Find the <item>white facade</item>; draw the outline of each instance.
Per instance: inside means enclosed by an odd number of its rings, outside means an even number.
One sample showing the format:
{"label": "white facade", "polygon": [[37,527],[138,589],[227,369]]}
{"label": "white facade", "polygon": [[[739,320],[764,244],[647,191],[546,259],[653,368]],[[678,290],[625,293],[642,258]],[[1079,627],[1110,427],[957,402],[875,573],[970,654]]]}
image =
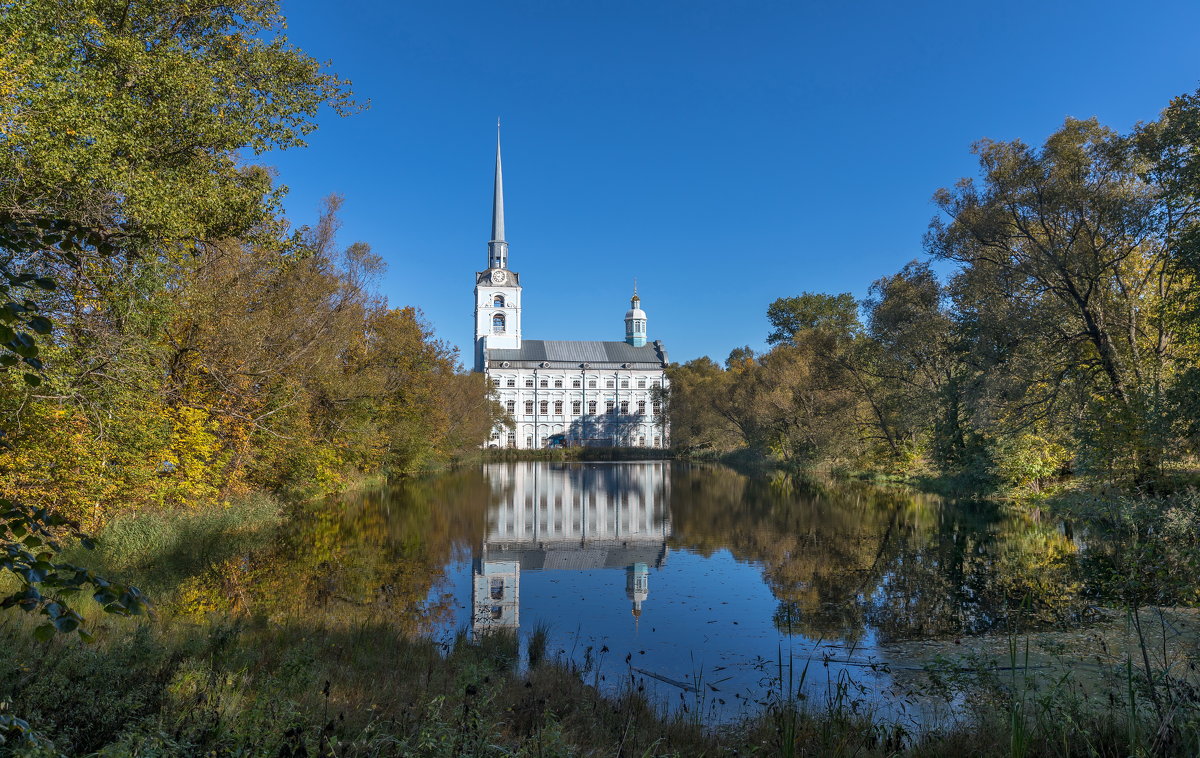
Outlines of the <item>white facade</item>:
{"label": "white facade", "polygon": [[662,448],[667,446],[662,420],[661,390],[666,381],[662,368],[576,368],[552,365],[546,369],[528,361],[518,366],[509,361],[498,361],[486,368],[497,398],[513,423],[495,430],[488,446],[494,447],[537,448],[557,444]]}
{"label": "white facade", "polygon": [[564,445],[617,446],[660,448],[669,447],[668,430],[663,413],[662,392],[666,387],[667,352],[661,342],[647,339],[647,319],[636,290],[624,319],[624,341],[549,341],[524,339],[521,327],[522,293],[519,274],[508,268],[508,244],[504,239],[502,174],[498,141],[497,148],[492,233],[489,246],[488,269],[476,273],[474,312],[474,368],[489,375],[497,398],[509,416],[509,423],[494,430],[488,447],[525,449]]}

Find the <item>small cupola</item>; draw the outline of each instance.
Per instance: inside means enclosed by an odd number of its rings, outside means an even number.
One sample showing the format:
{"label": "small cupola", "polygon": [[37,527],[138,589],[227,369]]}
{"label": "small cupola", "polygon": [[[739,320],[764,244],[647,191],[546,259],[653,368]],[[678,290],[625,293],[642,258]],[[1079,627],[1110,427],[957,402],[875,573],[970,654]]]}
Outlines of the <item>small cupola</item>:
{"label": "small cupola", "polygon": [[641,309],[639,296],[635,285],[630,307],[625,316],[625,342],[635,347],[641,347],[647,345],[647,317],[645,312]]}

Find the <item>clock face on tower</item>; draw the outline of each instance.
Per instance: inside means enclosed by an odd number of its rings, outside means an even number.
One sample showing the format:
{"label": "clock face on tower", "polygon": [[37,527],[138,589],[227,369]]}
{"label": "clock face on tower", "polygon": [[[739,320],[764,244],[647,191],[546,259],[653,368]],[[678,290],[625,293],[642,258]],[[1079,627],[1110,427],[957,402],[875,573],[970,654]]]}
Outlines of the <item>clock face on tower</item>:
{"label": "clock face on tower", "polygon": [[505,271],[501,269],[497,269],[492,272],[491,279],[494,284],[501,284],[505,283],[507,276]]}

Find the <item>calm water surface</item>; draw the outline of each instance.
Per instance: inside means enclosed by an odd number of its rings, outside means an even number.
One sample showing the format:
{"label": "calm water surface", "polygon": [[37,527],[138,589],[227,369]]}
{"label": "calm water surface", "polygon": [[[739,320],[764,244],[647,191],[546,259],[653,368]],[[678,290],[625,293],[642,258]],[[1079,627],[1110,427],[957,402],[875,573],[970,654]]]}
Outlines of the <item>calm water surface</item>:
{"label": "calm water surface", "polygon": [[750,477],[720,466],[657,461],[625,463],[497,463],[346,497],[319,511],[295,539],[331,542],[313,598],[329,609],[366,606],[422,633],[449,640],[464,627],[479,636],[498,629],[515,630],[523,640],[539,626],[549,629],[549,654],[571,657],[601,687],[618,688],[632,682],[662,702],[727,716],[753,708],[790,664],[794,683],[803,675],[811,698],[838,693],[900,716],[906,706],[900,672],[919,667],[903,650],[905,641],[931,639],[952,647],[955,638],[1011,623],[1010,608],[1021,607],[1025,623],[1073,623],[1084,613],[1073,563],[1081,545],[1066,524],[1006,516],[995,504],[948,501],[907,491],[847,485],[813,489],[782,477]]}

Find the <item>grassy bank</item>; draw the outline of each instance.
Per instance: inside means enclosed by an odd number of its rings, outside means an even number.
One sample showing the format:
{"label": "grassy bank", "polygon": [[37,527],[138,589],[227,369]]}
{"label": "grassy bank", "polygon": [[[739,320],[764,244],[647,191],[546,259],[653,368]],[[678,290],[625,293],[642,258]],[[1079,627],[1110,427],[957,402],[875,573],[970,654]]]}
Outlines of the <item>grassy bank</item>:
{"label": "grassy bank", "polygon": [[[1050,632],[939,643],[924,669],[911,671],[904,684],[921,697],[955,705],[956,717],[922,731],[888,722],[836,684],[829,692],[799,692],[806,673],[773,666],[741,721],[715,723],[691,700],[668,712],[642,690],[653,685],[619,659],[601,665],[546,656],[546,632],[430,641],[407,616],[429,591],[429,575],[447,560],[444,553],[402,538],[375,564],[362,558],[390,538],[386,524],[349,533],[318,517],[302,529],[278,502],[258,496],[221,509],[141,514],[118,519],[102,534],[102,548],[85,558],[108,573],[141,583],[156,601],[156,615],[144,620],[115,619],[80,601],[97,641],[87,646],[70,636],[37,643],[21,614],[0,614],[0,714],[28,720],[38,737],[0,746],[0,755],[201,756],[633,756],[984,756],[1191,756],[1200,751],[1200,692],[1194,667],[1200,656],[1200,622],[1183,614],[1158,612],[1152,601],[1187,603],[1191,583],[1163,578],[1194,576],[1194,501],[1105,501],[1115,512],[1084,511],[1099,504],[1081,500],[1076,516],[1101,528],[1124,529],[1143,552],[1122,548],[1095,553],[1108,586],[1096,586],[1140,613],[1109,612],[1103,634],[1080,635],[1075,649],[1065,649],[1069,635]],[[396,517],[419,521],[407,534],[436,534],[441,511],[398,502]],[[1154,587],[1157,595],[1116,594]]]}
{"label": "grassy bank", "polygon": [[1176,697],[1169,720],[1158,716],[1139,676],[1128,677],[1128,696],[1096,697],[1061,681],[1039,690],[1022,667],[1022,645],[1014,641],[1011,672],[980,664],[979,671],[943,664],[940,685],[968,697],[964,720],[919,735],[875,720],[847,700],[813,704],[789,695],[786,672],[769,686],[761,713],[731,725],[707,725],[689,712],[663,715],[638,692],[638,681],[618,662],[605,676],[629,679],[624,694],[606,699],[584,681],[599,677],[562,660],[522,660],[517,638],[496,634],[475,643],[462,638],[447,644],[407,637],[384,619],[334,629],[300,618],[281,626],[253,618],[211,620],[198,625],[162,621],[138,625],[111,621],[100,624],[98,643],[88,646],[62,640],[35,644],[17,622],[0,626],[0,701],[38,729],[37,741],[0,748],[11,755],[266,756],[708,756],[760,755],[957,756],[1194,755],[1197,748],[1197,703]]}

